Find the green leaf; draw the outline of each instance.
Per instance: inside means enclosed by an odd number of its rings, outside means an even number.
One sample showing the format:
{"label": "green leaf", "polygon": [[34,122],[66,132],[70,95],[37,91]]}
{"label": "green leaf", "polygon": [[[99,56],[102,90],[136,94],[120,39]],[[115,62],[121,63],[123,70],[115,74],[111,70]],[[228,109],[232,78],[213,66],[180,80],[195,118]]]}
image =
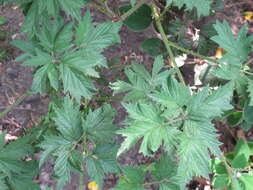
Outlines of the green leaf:
{"label": "green leaf", "polygon": [[187,183],[193,177],[200,176],[204,177],[208,179],[211,172],[209,165],[210,158],[209,149],[213,154],[218,155],[221,153],[219,147],[221,143],[217,140],[217,136],[215,132],[215,129],[211,123],[212,122],[203,122],[199,123],[191,120],[187,120],[184,124],[184,133],[180,136],[179,159],[179,163],[178,174],[183,184]]}
{"label": "green leaf", "polygon": [[245,131],[247,131],[251,129],[252,125],[252,123],[249,123],[245,121],[243,121],[241,125],[241,128]]}
{"label": "green leaf", "polygon": [[132,8],[136,3],[137,0],[130,0],[130,1]]}
{"label": "green leaf", "polygon": [[40,160],[40,168],[44,162],[52,155],[56,156],[54,171],[58,178],[57,189],[61,189],[63,186],[69,182],[70,178],[71,165],[69,161],[70,156],[71,158],[71,153],[73,146],[73,142],[67,140],[62,136],[46,136],[44,140],[39,146],[43,149],[45,150],[42,154]]}
{"label": "green leaf", "polygon": [[9,190],[9,187],[7,186],[5,181],[4,178],[1,178],[0,181],[0,185],[2,190]]}
{"label": "green leaf", "polygon": [[71,142],[65,139],[61,136],[54,136],[50,135],[52,136],[45,136],[43,141],[39,144],[39,147],[43,149],[44,151],[41,156],[39,164],[39,167],[41,167],[50,156],[58,150],[62,150],[66,147],[68,148],[71,144]]}
{"label": "green leaf", "polygon": [[229,186],[228,190],[244,190],[241,184],[237,178],[232,178],[232,181],[230,187]]}
{"label": "green leaf", "polygon": [[73,95],[76,99],[76,100],[80,101],[81,97],[83,96],[87,98],[91,98],[94,93],[94,89],[95,89],[94,85],[93,85],[91,80],[80,71],[68,66],[67,64],[64,64],[60,65],[60,75],[63,81],[64,93],[66,93],[68,92]]}
{"label": "green leaf", "polygon": [[145,52],[152,56],[157,56],[163,53],[165,49],[163,42],[158,38],[150,38],[148,39],[143,42],[142,41],[141,47]]}
{"label": "green leaf", "polygon": [[[127,17],[123,23],[130,29],[137,32],[140,31],[141,31],[149,27],[152,21],[152,13],[151,9],[148,5],[144,4],[132,14],[128,17]],[[120,7],[119,10],[121,13],[124,13],[131,9],[133,7],[130,5],[127,5]]]}
{"label": "green leaf", "polygon": [[128,189],[137,190],[145,190],[145,188],[140,184],[143,184],[145,179],[145,175],[141,168],[137,168],[125,167],[124,166],[123,171],[124,176],[121,178],[120,179],[117,185],[112,189],[115,190],[130,190]]}
{"label": "green leaf", "polygon": [[225,163],[220,160],[221,159],[216,158],[212,160],[211,163],[212,171],[216,174],[227,174],[227,170],[224,164]]}
{"label": "green leaf", "polygon": [[[224,23],[218,22],[214,25],[215,30],[217,31],[217,35],[213,36],[211,39],[216,42],[219,46],[226,50],[227,53],[219,60],[220,64],[218,68],[214,71],[214,75],[223,79],[228,80],[232,80],[236,82],[236,88],[240,87],[241,85],[239,79],[241,79],[245,78],[240,74],[240,70],[243,62],[247,59],[248,55],[251,50],[251,43],[253,39],[253,36],[248,36],[247,33],[247,25],[244,25],[240,30],[237,36],[237,38],[235,38],[231,30],[231,29],[226,21],[222,22]],[[240,89],[238,92],[241,94]]]}
{"label": "green leaf", "polygon": [[251,190],[253,187],[253,176],[250,174],[242,174],[240,178],[239,179],[239,180],[242,184],[244,190]]}
{"label": "green leaf", "polygon": [[82,133],[81,122],[81,118],[79,110],[79,105],[76,104],[68,98],[64,98],[64,101],[62,107],[58,108],[55,108],[56,118],[55,116],[54,120],[57,126],[57,128],[63,136],[66,139],[71,141],[79,139]]}
{"label": "green leaf", "polygon": [[[17,160],[27,155],[32,153],[33,149],[31,145],[28,144],[29,140],[27,137],[22,137],[24,138],[19,138],[19,139],[10,143],[6,145],[1,144],[2,148],[3,146],[5,147],[1,149],[0,159],[3,158],[5,159],[10,158],[16,160]],[[3,141],[2,143],[4,143]]]}
{"label": "green leaf", "polygon": [[243,110],[243,119],[248,123],[252,125],[253,123],[253,116],[252,118],[253,114],[253,106],[250,106],[246,103]]}
{"label": "green leaf", "polygon": [[38,146],[44,150],[41,156],[39,166],[41,167],[46,160],[51,156],[55,156],[56,160],[55,159],[54,171],[58,179],[57,189],[62,189],[64,185],[70,181],[70,173],[72,169],[72,163],[70,159],[73,158],[77,144],[81,139],[83,135],[83,131],[81,125],[81,115],[79,109],[79,105],[74,103],[70,98],[66,97],[63,102],[61,107],[54,107],[55,116],[52,118],[55,122],[57,129],[59,132],[58,136],[49,135],[45,136],[43,141]]}
{"label": "green leaf", "polygon": [[110,143],[111,144],[99,144],[93,151],[91,155],[89,155],[85,158],[87,171],[92,180],[96,181],[97,185],[98,183],[101,188],[103,185],[103,181],[106,173],[115,173],[119,171],[119,167],[116,160],[116,154],[117,152],[118,146],[115,145]]}
{"label": "green leaf", "polygon": [[25,52],[27,52],[31,54],[35,54],[35,45],[31,42],[26,41],[22,40],[17,40],[19,39],[11,41],[11,45],[12,45],[20,49]]}
{"label": "green leaf", "polygon": [[2,25],[6,23],[6,18],[4,16],[0,16],[0,25]]}
{"label": "green leaf", "polygon": [[217,22],[214,26],[218,34],[216,36],[212,37],[212,40],[216,42],[221,47],[227,51],[226,57],[230,57],[234,59],[235,61],[228,63],[231,64],[239,64],[244,61],[247,57],[251,49],[251,41],[253,40],[252,36],[247,37],[247,25],[243,25],[240,30],[236,39],[235,38],[227,22],[225,21],[222,23],[217,21]]}
{"label": "green leaf", "polygon": [[186,5],[186,6],[188,10],[193,10],[191,9],[196,8],[197,10],[198,16],[200,17],[201,15],[205,16],[209,15],[210,11],[210,5],[212,1],[213,0],[193,0],[195,1],[189,0],[174,0],[173,3],[174,5],[179,7],[180,8],[184,6],[182,5]]}
{"label": "green leaf", "polygon": [[83,128],[86,132],[90,141],[91,139],[93,142],[100,141],[105,141],[110,139],[114,136],[117,129],[113,124],[113,120],[115,115],[115,110],[111,108],[112,107],[107,104],[106,104],[102,107],[97,109],[92,112],[92,111],[89,112],[86,118],[83,122]]}
{"label": "green leaf", "polygon": [[175,143],[175,137],[180,133],[174,126],[169,123],[171,122],[166,122],[165,118],[161,116],[158,110],[150,104],[124,104],[124,108],[125,107],[132,121],[128,121],[129,127],[118,131],[118,134],[122,134],[126,138],[122,144],[118,152],[118,155],[132,147],[139,139],[143,137],[143,140],[140,148],[140,152],[144,153],[144,155],[148,155],[156,151],[164,142],[168,149]]}
{"label": "green leaf", "polygon": [[229,179],[228,175],[224,174],[226,175],[219,175],[214,177],[213,186],[215,188],[222,189],[227,187],[229,183]]}
{"label": "green leaf", "polygon": [[34,184],[32,180],[38,173],[38,169],[37,162],[33,161],[23,161],[22,159],[26,156],[33,153],[33,149],[31,145],[28,144],[29,140],[30,139],[26,137],[20,138],[18,140],[8,143],[10,144],[5,144],[4,139],[5,133],[3,133],[2,135],[1,133],[0,156],[0,181],[1,189],[9,189],[9,186],[14,189],[21,190],[39,190],[38,185]]}
{"label": "green leaf", "polygon": [[68,1],[70,0],[58,0],[59,4],[64,11],[69,15],[70,15],[75,18],[80,19],[81,15],[81,9],[85,4],[86,3],[82,0]]}
{"label": "green leaf", "polygon": [[120,37],[118,34],[122,24],[119,22],[110,22],[110,21],[98,24],[94,27],[91,22],[91,18],[90,13],[91,12],[87,11],[86,15],[76,28],[76,45],[81,46],[79,47],[87,49],[90,51],[96,51],[100,52],[105,48],[116,43],[120,43]]}
{"label": "green leaf", "polygon": [[163,69],[164,65],[162,56],[158,56],[155,60],[152,71],[152,76],[150,75],[143,65],[133,63],[131,67],[125,69],[125,73],[129,81],[129,82],[122,81],[118,81],[111,84],[111,88],[114,90],[114,94],[125,92],[127,92],[127,93],[124,98],[124,100],[131,100],[146,99],[149,94],[157,88],[161,87],[162,83],[172,74],[175,73],[173,69],[168,71],[168,70],[163,71]]}
{"label": "green leaf", "polygon": [[206,88],[201,91],[193,96],[187,108],[187,110],[192,120],[204,120],[213,119],[222,115],[223,112],[226,111],[231,110],[233,107],[230,103],[233,93],[233,83],[227,83],[227,84],[221,87],[217,90],[213,91],[213,92],[210,96],[209,93],[208,88]]}
{"label": "green leaf", "polygon": [[56,174],[58,178],[57,189],[62,189],[66,183],[67,184],[70,180],[70,176],[71,168],[69,161],[70,155],[70,150],[66,150],[62,149],[64,150],[59,151],[57,155],[57,160],[56,158],[54,168],[55,174]]}
{"label": "green leaf", "polygon": [[233,112],[229,114],[227,118],[227,121],[230,126],[235,126],[239,125],[242,121],[242,114],[243,116],[242,112]]}
{"label": "green leaf", "polygon": [[173,0],[166,0],[166,6],[170,6],[172,4]]}
{"label": "green leaf", "polygon": [[163,181],[163,182],[159,184],[159,190],[180,190],[179,186],[178,185],[177,172],[177,168],[176,166],[177,164],[175,160],[171,155],[166,154],[164,155],[163,155],[159,161],[155,163],[154,168],[155,168],[152,172],[152,174],[155,178],[156,181]]}
{"label": "green leaf", "polygon": [[162,89],[162,92],[151,94],[148,96],[150,97],[156,102],[162,104],[162,105],[174,110],[178,109],[183,106],[186,105],[189,100],[190,95],[190,91],[188,87],[184,86],[179,83],[174,79],[170,79],[167,84],[165,82]]}
{"label": "green leaf", "polygon": [[[207,88],[204,89],[196,94],[193,95],[189,102],[187,106],[188,117],[189,119],[184,122],[184,126],[182,135],[180,138],[180,145],[179,152],[180,158],[178,172],[181,177],[182,183],[186,183],[193,177],[198,176],[202,176],[208,179],[210,171],[209,162],[210,160],[209,151],[218,156],[220,153],[220,148],[219,150],[220,143],[217,139],[217,135],[213,126],[211,122],[214,118],[219,116],[225,111],[229,110],[233,108],[230,103],[232,97],[233,87],[232,83],[229,83],[210,94]],[[190,165],[187,163],[191,163]]]}
{"label": "green leaf", "polygon": [[249,164],[248,162],[250,154],[251,154],[250,149],[246,141],[242,140],[244,139],[239,139],[237,142],[234,152],[235,153],[235,157],[232,161],[232,163],[231,163],[233,168],[240,168],[244,169]]}
{"label": "green leaf", "polygon": [[40,189],[39,185],[34,183],[33,180],[34,177],[38,174],[37,163],[33,161],[28,161],[30,162],[26,162],[24,165],[22,174],[14,174],[10,180],[10,183],[13,188],[17,190],[40,190]]}

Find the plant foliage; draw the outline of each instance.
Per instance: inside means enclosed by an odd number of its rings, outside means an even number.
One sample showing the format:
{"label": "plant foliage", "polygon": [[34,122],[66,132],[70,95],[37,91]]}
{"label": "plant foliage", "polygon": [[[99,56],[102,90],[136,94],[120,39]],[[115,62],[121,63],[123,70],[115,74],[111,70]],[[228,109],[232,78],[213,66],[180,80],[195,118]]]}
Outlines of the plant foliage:
{"label": "plant foliage", "polygon": [[[57,189],[63,189],[65,185],[71,182],[72,173],[80,174],[80,189],[84,187],[83,178],[86,173],[96,190],[105,188],[104,181],[108,174],[114,174],[119,179],[112,190],[144,190],[154,187],[160,190],[185,190],[189,182],[197,177],[211,180],[213,188],[226,188],[230,190],[253,190],[251,160],[253,144],[240,139],[232,152],[224,154],[221,148],[215,120],[222,120],[231,126],[239,126],[246,131],[250,129],[253,123],[253,83],[250,54],[252,53],[252,35],[248,35],[247,24],[243,25],[235,37],[228,23],[217,21],[200,27],[199,38],[192,40],[186,37],[187,23],[215,13],[215,11],[222,10],[224,3],[219,0],[162,0],[156,1],[132,0],[112,11],[106,0],[89,1],[81,0],[0,0],[1,4],[15,3],[21,8],[25,16],[23,28],[24,39],[16,39],[10,43],[24,52],[15,60],[24,66],[34,68],[32,85],[29,94],[48,94],[51,100],[48,109],[48,114],[42,118],[40,124],[27,131],[27,135],[13,142],[5,141],[6,132],[0,133],[0,190],[36,190],[41,188],[33,181],[47,162],[53,164],[53,177],[57,182]],[[108,68],[104,50],[111,46],[121,42],[120,31],[123,24],[135,32],[143,31],[152,25],[157,37],[145,39],[140,48],[155,58],[153,65],[147,68],[141,63],[133,61],[123,68],[125,77],[117,78],[107,86],[114,92],[101,92],[99,80],[102,68],[113,71],[114,64]],[[190,87],[176,63],[182,53],[198,57],[208,64],[203,77],[203,86]],[[151,158],[151,162],[144,165],[120,165],[118,161],[127,154],[133,147],[137,148],[139,153]],[[101,103],[101,101],[120,100],[127,115],[120,128],[115,121],[117,113],[109,103]],[[107,15],[104,22],[98,23],[93,21],[90,6]],[[216,60],[208,56],[217,46],[226,53]],[[215,80],[216,87],[212,81],[204,81],[205,77]],[[35,153],[40,155],[38,161],[32,157]],[[113,97],[101,97],[101,94],[106,94]],[[0,112],[0,119],[6,114]]]}

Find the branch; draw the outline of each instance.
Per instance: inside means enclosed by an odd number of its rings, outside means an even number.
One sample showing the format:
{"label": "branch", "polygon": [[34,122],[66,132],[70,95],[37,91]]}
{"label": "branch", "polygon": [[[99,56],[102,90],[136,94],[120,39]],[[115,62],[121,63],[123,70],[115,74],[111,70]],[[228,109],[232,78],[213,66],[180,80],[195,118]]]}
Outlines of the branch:
{"label": "branch", "polygon": [[102,12],[108,16],[111,17],[115,17],[115,15],[111,12],[113,11],[109,11],[104,7],[94,2],[90,2],[90,6],[91,6]]}
{"label": "branch", "polygon": [[172,61],[172,64],[176,70],[178,76],[180,81],[183,85],[187,85],[186,84],[184,80],[183,76],[176,63],[174,55],[170,46],[171,46],[170,42],[168,40],[161,23],[158,11],[156,6],[154,5],[152,5],[153,12],[156,22],[158,29],[158,30],[160,33],[162,37],[162,39],[164,43],[170,57]]}
{"label": "branch", "polygon": [[15,103],[6,108],[3,112],[0,113],[0,119],[4,118],[8,113],[14,109],[27,98],[30,94],[27,90],[22,96],[17,99]]}
{"label": "branch", "polygon": [[142,186],[149,186],[157,184],[161,184],[161,183],[169,181],[170,178],[168,177],[166,178],[165,178],[161,180],[157,181],[153,181],[142,184]]}
{"label": "branch", "polygon": [[90,100],[97,101],[121,101],[124,99],[120,97],[94,97]]}
{"label": "branch", "polygon": [[234,177],[233,170],[233,168],[231,168],[227,161],[226,157],[222,154],[221,159],[223,162],[227,171],[229,176],[231,179],[231,181]]}
{"label": "branch", "polygon": [[207,64],[213,65],[215,66],[219,64],[220,63],[216,60],[206,56],[200,54],[188,49],[186,49],[182,47],[171,41],[167,40],[169,45],[172,47],[173,47],[187,54],[189,54],[200,58],[204,60],[206,60],[210,62],[212,62]]}
{"label": "branch", "polygon": [[137,4],[125,13],[122,15],[121,14],[120,21],[124,21],[125,20],[137,10],[144,4],[145,4],[146,0],[141,0],[137,2]]}

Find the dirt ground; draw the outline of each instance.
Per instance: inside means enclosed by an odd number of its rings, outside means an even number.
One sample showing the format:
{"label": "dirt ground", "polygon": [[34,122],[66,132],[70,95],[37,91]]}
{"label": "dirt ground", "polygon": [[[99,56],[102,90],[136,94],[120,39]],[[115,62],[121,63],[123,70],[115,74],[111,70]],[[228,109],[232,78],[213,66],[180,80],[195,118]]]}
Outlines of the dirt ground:
{"label": "dirt ground", "polygon": [[[6,24],[0,26],[0,51],[5,50],[6,55],[2,60],[0,56],[0,112],[4,110],[9,105],[13,104],[26,90],[30,88],[33,70],[28,67],[23,67],[21,63],[15,62],[15,58],[22,52],[10,45],[10,41],[21,37],[20,30],[23,20],[23,16],[19,8],[15,5],[0,6],[0,16],[4,16],[7,20]],[[47,111],[47,106],[50,99],[45,95],[34,95],[27,98],[17,107],[4,118],[0,122],[0,131],[7,130],[11,139],[25,132],[25,129],[32,127],[39,123],[41,116],[45,115]],[[154,59],[139,49],[141,43],[146,39],[153,36],[158,36],[153,31],[152,26],[145,31],[136,33],[131,31],[124,26],[120,33],[122,39],[122,43],[109,48],[104,53],[109,62],[117,58],[120,65],[129,64],[131,60],[135,59],[150,68]],[[253,11],[253,0],[243,0],[239,1],[233,0],[224,0],[225,6],[224,11],[218,13],[212,17],[208,17],[200,21],[196,26],[216,19],[221,20],[226,19],[229,23],[235,35],[238,30],[244,23],[248,22],[250,32],[253,33],[253,21],[245,21],[242,16],[245,11]],[[231,128],[220,122],[216,122],[220,135],[220,140],[224,143],[223,147],[223,151],[227,152],[232,150],[234,146],[235,140],[241,137],[253,140],[252,131],[246,133],[237,127]],[[120,157],[120,163],[127,165],[135,165],[148,163],[153,160],[138,153],[138,145],[126,154]],[[51,176],[52,165],[49,163],[43,168],[38,180],[42,187],[46,185],[54,185],[55,183]],[[120,77],[123,78],[124,76],[122,67],[110,70],[106,70],[102,72],[103,77],[107,78],[111,82]],[[192,64],[186,65],[181,69],[187,80],[192,85],[194,72]],[[124,118],[126,114],[121,105],[117,102],[112,102],[112,105],[117,109],[118,113],[115,123],[120,123]],[[65,190],[76,190],[78,183],[78,176],[73,175],[73,178],[70,184],[66,186]],[[116,179],[114,175],[108,175],[105,189],[109,189],[116,183]],[[92,10],[93,18],[98,22],[103,21],[107,16]],[[189,189],[203,188],[198,180],[193,182],[189,185]],[[100,84],[99,89],[109,93],[110,89]],[[112,8],[117,6],[120,2],[116,0],[111,1]],[[1,34],[4,30],[5,39],[1,39]]]}

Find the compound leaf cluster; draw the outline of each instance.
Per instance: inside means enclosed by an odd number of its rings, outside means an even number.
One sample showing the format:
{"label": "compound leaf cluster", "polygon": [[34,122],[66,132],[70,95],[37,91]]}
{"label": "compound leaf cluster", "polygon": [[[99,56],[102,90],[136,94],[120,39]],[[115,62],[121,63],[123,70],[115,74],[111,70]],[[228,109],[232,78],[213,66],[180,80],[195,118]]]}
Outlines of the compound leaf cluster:
{"label": "compound leaf cluster", "polygon": [[29,42],[15,41],[12,43],[27,53],[16,59],[19,61],[24,61],[23,65],[26,66],[36,67],[36,69],[32,85],[32,90],[37,93],[42,93],[47,91],[49,87],[57,91],[63,88],[65,93],[69,93],[78,100],[82,97],[91,98],[95,91],[95,87],[91,79],[91,77],[99,78],[99,74],[96,70],[97,67],[105,67],[107,66],[105,58],[101,53],[105,48],[121,41],[118,34],[121,24],[108,21],[108,22],[95,25],[94,27],[91,18],[89,10],[84,17],[76,26],[71,22],[65,24],[61,23],[52,23],[45,27],[43,29],[38,35],[38,41]]}
{"label": "compound leaf cluster", "polygon": [[6,190],[13,188],[17,190],[39,190],[39,186],[31,181],[36,176],[38,172],[37,167],[37,163],[34,161],[25,161],[21,160],[26,156],[30,156],[33,152],[33,147],[29,143],[29,138],[24,137],[17,140],[8,144],[5,143],[5,133],[0,134],[0,173],[1,171],[0,178],[0,184],[1,189]]}
{"label": "compound leaf cluster", "polygon": [[[232,96],[233,88],[233,84],[229,83],[215,91],[211,90],[207,87],[198,92],[191,92],[189,88],[179,84],[173,77],[168,80],[163,80],[161,84],[156,84],[153,91],[147,91],[146,97],[149,103],[128,103],[123,104],[129,115],[125,123],[127,127],[118,131],[118,133],[126,137],[119,150],[118,155],[130,148],[142,138],[142,142],[139,151],[147,155],[151,155],[163,145],[167,151],[171,151],[178,147],[179,163],[178,174],[184,185],[194,176],[203,176],[207,178],[210,172],[209,163],[210,158],[209,151],[218,156],[220,153],[219,144],[215,130],[211,121],[217,117],[221,116],[223,112],[234,108],[230,103]],[[151,81],[146,84],[152,84]],[[138,77],[136,73],[134,77]]]}
{"label": "compound leaf cluster", "polygon": [[[114,172],[118,170],[118,166],[114,154],[116,155],[117,149],[118,147],[108,141],[114,136],[116,129],[112,123],[114,115],[114,112],[110,106],[106,105],[93,111],[90,111],[86,116],[81,113],[78,105],[68,98],[65,98],[62,106],[55,108],[55,118],[54,118],[56,129],[60,132],[56,135],[47,135],[39,146],[44,150],[40,159],[40,167],[50,156],[55,158],[54,172],[58,178],[58,189],[61,189],[66,183],[70,181],[70,171],[82,171],[85,162],[89,176],[94,180],[101,186],[102,186],[105,173]],[[90,143],[91,147],[85,147],[85,143]],[[82,152],[78,151],[79,149],[83,150]],[[99,132],[104,131],[102,134]]]}

